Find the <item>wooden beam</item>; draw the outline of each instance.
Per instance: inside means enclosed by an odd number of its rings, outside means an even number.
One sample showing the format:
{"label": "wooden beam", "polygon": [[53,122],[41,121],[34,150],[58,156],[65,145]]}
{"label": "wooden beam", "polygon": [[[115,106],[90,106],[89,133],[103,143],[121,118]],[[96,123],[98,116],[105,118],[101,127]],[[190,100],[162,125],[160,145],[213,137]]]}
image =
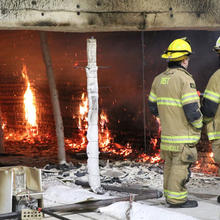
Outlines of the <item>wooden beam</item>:
{"label": "wooden beam", "polygon": [[57,92],[55,80],[53,72],[51,59],[50,56],[47,41],[45,32],[41,32],[40,35],[42,51],[45,64],[46,68],[46,71],[48,79],[50,91],[51,100],[53,109],[53,113],[55,122],[56,130],[57,141],[58,149],[58,159],[60,164],[66,163],[65,147],[64,138],[64,130],[62,117],[61,112],[58,95],[58,92]]}

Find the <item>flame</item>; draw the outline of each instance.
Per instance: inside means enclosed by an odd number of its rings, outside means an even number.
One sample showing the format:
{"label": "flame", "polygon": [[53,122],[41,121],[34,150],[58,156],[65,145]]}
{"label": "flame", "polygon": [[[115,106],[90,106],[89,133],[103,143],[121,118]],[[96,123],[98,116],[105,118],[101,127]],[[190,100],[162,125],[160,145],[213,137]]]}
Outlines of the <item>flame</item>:
{"label": "flame", "polygon": [[27,70],[26,65],[23,65],[22,74],[23,77],[26,81],[27,88],[24,94],[24,100],[25,118],[27,123],[27,127],[26,128],[28,132],[28,136],[32,134],[35,135],[38,133],[37,128],[36,108],[35,103],[35,98],[32,91],[29,80],[27,74]]}
{"label": "flame", "polygon": [[213,152],[207,152],[209,153],[203,152],[202,152],[199,158],[193,166],[193,168],[192,168],[194,172],[200,172],[210,174],[214,174],[218,175],[218,166],[215,162],[213,156],[214,156]]}
{"label": "flame", "polygon": [[153,154],[155,155],[148,155],[144,153],[143,153],[139,155],[137,160],[135,161],[140,162],[144,162],[157,163],[161,162],[160,154],[158,153]]}
{"label": "flame", "polygon": [[157,146],[158,140],[157,138],[151,138],[150,144],[154,147],[152,147],[153,151],[156,151],[157,150]]}
{"label": "flame", "polygon": [[27,89],[24,95],[25,114],[25,118],[27,121],[31,126],[35,126],[37,125],[36,120],[36,108],[34,104],[35,100],[34,102],[34,97],[32,91],[30,87],[30,83],[28,82],[27,81],[28,87],[27,85]]}
{"label": "flame", "polygon": [[4,130],[6,126],[6,122],[2,122],[2,130]]}
{"label": "flame", "polygon": [[[23,97],[24,113],[24,117],[26,121],[25,126],[26,131],[22,130],[24,129],[18,129],[14,132],[13,129],[7,127],[7,121],[3,120],[2,128],[4,132],[4,139],[8,141],[23,141],[24,143],[28,143],[32,144],[36,141],[41,141],[41,139],[44,139],[43,135],[42,137],[38,136],[38,130],[36,108],[36,103],[33,91],[32,90],[31,85],[28,78],[26,65],[23,65],[22,72],[21,70],[22,76],[25,80],[26,89]],[[45,138],[46,140],[46,138],[47,134],[45,134]]]}
{"label": "flame", "polygon": [[88,126],[88,116],[87,118],[88,112],[88,99],[85,94],[86,93],[82,93],[81,99],[81,103],[79,107],[79,112],[78,123],[78,127],[81,131],[83,128],[83,122],[84,124],[84,128],[87,128]]}
{"label": "flame", "polygon": [[[99,146],[100,152],[107,153],[111,155],[119,155],[120,157],[125,159],[130,158],[135,155],[135,159],[137,162],[158,163],[162,161],[159,154],[159,139],[161,130],[159,118],[155,118],[158,124],[158,131],[156,135],[152,137],[149,144],[150,144],[154,152],[149,155],[135,151],[135,147],[128,143],[124,145],[115,142],[112,134],[108,127],[109,121],[107,113],[102,109],[99,118]],[[22,143],[33,144],[31,143],[39,144],[43,144],[42,147],[48,146],[47,154],[52,151],[49,144],[53,143],[53,138],[50,134],[45,134],[41,136],[35,136],[38,132],[37,128],[38,128],[36,113],[36,104],[34,94],[31,87],[27,74],[27,69],[24,64],[22,71],[22,76],[24,77],[26,84],[26,90],[24,94],[24,104],[26,124],[26,130],[28,130],[28,135],[26,131],[26,133],[13,132],[12,129],[7,128],[7,121],[3,120],[2,124],[2,128],[4,131],[4,139],[10,143],[10,141],[22,141]],[[88,127],[88,99],[86,93],[82,93],[78,110],[78,113],[72,119],[76,119],[78,131],[77,135],[78,135],[76,139],[65,138],[65,145],[67,149],[73,152],[81,152],[86,150],[87,142],[86,136]],[[213,173],[217,172],[217,167],[214,161],[213,156],[213,152],[209,152],[211,153],[207,153],[206,160],[199,159],[195,164],[193,168],[195,172],[196,171],[206,173]],[[28,145],[23,145],[27,148],[18,149],[20,153],[28,154]],[[14,149],[14,143],[11,142],[10,149]],[[31,144],[29,152],[32,152],[33,148]],[[119,119],[117,122],[120,123]],[[14,152],[13,150],[10,151]]]}
{"label": "flame", "polygon": [[[114,143],[114,139],[111,134],[110,130],[108,128],[109,119],[108,118],[106,112],[102,110],[99,117],[99,148],[101,152],[110,153],[118,155],[125,157],[131,154],[132,152],[132,148],[128,142],[125,147],[117,143]],[[75,152],[78,152],[86,149],[87,142],[86,135],[88,127],[88,110],[89,112],[88,103],[88,99],[86,95],[86,93],[82,93],[81,98],[81,102],[79,106],[79,110],[78,115],[73,117],[73,119],[77,118],[78,123],[77,124],[78,130],[79,128],[79,133],[80,141],[67,139],[66,138],[65,143],[67,147]]]}
{"label": "flame", "polygon": [[106,147],[110,144],[112,139],[111,136],[110,132],[107,125],[109,121],[105,112],[104,113],[103,109],[100,115],[100,122],[99,120],[100,127],[99,138],[99,142],[100,148],[104,151],[102,152],[106,152],[107,151]]}

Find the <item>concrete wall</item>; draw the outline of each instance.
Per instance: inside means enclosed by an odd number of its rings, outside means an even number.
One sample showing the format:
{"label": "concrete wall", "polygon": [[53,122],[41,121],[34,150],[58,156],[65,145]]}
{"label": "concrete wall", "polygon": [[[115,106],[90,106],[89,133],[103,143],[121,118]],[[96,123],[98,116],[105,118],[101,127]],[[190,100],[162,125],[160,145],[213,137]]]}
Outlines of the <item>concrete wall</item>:
{"label": "concrete wall", "polygon": [[150,30],[194,29],[201,30],[220,30],[220,7],[219,0],[0,0],[0,29],[22,29],[80,32],[105,31],[127,31]]}

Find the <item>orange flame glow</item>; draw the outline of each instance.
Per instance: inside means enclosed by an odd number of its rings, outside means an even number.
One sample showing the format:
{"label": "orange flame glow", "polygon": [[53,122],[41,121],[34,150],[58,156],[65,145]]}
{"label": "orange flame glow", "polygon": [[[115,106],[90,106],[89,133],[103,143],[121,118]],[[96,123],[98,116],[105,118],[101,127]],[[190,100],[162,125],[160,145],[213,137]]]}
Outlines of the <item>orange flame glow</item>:
{"label": "orange flame glow", "polygon": [[86,93],[82,93],[81,100],[82,103],[80,104],[79,109],[78,125],[78,127],[81,131],[83,129],[82,125],[84,121],[84,125],[86,129],[88,126],[88,116],[87,118],[88,110],[88,99],[85,94]]}
{"label": "orange flame glow", "polygon": [[[117,143],[114,143],[114,140],[109,129],[108,130],[108,125],[109,121],[106,113],[102,110],[100,114],[99,121],[99,148],[101,152],[105,152],[123,156],[125,157],[132,153],[132,149],[129,143],[125,146],[123,146]],[[83,93],[81,97],[81,102],[79,106],[79,110],[77,118],[78,122],[77,126],[79,130],[80,142],[74,143],[69,139],[65,139],[66,146],[75,151],[75,152],[79,152],[81,150],[85,150],[86,148],[87,143],[86,134],[88,126],[88,109],[89,111],[88,104],[88,99],[85,93]],[[76,119],[76,116],[72,117]]]}
{"label": "orange flame glow", "polygon": [[34,102],[34,97],[30,87],[30,83],[28,81],[27,84],[28,84],[27,89],[24,95],[25,114],[25,117],[27,121],[31,126],[35,126],[37,125],[36,122],[36,108],[34,103],[35,101]]}
{"label": "orange flame glow", "polygon": [[35,98],[32,91],[29,80],[27,74],[27,70],[26,65],[23,65],[22,74],[23,77],[26,81],[27,88],[24,95],[24,104],[25,114],[25,118],[27,122],[27,125],[28,133],[30,132],[33,134],[37,134],[37,127],[36,110],[36,105]]}

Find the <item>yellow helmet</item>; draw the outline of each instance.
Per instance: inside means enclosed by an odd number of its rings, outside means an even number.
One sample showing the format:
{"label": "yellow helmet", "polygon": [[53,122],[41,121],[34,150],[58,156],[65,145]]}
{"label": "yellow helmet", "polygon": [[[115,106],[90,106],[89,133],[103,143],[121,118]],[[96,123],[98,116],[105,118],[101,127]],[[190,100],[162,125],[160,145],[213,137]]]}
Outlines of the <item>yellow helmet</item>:
{"label": "yellow helmet", "polygon": [[216,42],[216,46],[215,44],[214,49],[217,53],[220,53],[220,37],[219,37]]}
{"label": "yellow helmet", "polygon": [[174,40],[169,46],[168,48],[161,57],[170,61],[180,61],[186,58],[192,53],[192,50],[190,44],[187,40],[187,38],[180,38],[175,40]]}

